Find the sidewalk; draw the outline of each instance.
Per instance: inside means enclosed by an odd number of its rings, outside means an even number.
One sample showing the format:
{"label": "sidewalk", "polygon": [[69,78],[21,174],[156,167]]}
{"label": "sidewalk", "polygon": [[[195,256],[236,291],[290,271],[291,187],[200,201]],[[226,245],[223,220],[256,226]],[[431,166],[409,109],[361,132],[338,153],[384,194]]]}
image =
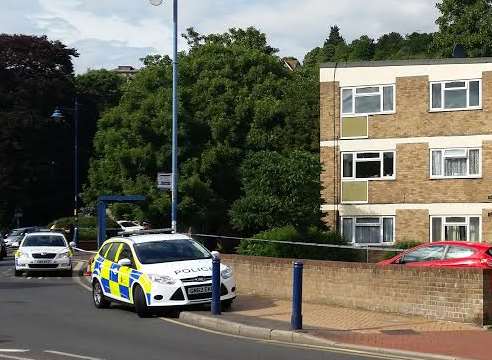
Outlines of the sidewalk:
{"label": "sidewalk", "polygon": [[[340,343],[425,353],[437,354],[471,359],[488,360],[492,358],[491,351],[487,344],[492,343],[492,332],[468,324],[430,320],[418,317],[411,317],[324,305],[303,304],[303,316],[304,330],[309,334]],[[281,330],[289,330],[290,325],[291,305],[289,301],[267,299],[254,296],[240,295],[233,304],[232,311],[223,313],[221,317],[223,319],[248,325]],[[195,311],[200,314],[209,315],[207,311]]]}

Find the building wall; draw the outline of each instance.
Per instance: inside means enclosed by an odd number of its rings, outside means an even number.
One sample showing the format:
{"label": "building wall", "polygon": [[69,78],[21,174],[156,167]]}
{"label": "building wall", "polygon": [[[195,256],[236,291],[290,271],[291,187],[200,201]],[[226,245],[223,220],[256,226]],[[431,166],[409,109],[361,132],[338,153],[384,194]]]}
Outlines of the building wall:
{"label": "building wall", "polygon": [[[490,324],[492,308],[488,305],[492,302],[491,290],[492,278],[490,270],[474,269],[447,269],[409,268],[402,266],[379,267],[370,264],[316,261],[304,261],[303,300],[311,303],[332,304],[375,311],[424,316],[428,318],[480,324]],[[255,294],[272,298],[291,299],[292,289],[292,259],[287,259],[223,255],[223,262],[233,267],[239,294]]]}
{"label": "building wall", "polygon": [[[321,178],[322,189],[321,195],[326,221],[333,222],[329,213],[337,210],[341,216],[360,215],[394,215],[396,241],[417,240],[429,240],[429,215],[482,215],[482,241],[492,240],[492,224],[488,215],[492,206],[492,201],[488,198],[492,193],[492,60],[480,63],[469,64],[443,64],[433,65],[345,68],[334,69],[330,68],[321,69],[320,98],[320,135],[321,145],[320,156],[323,167]],[[373,115],[367,117],[367,139],[341,139],[340,96],[340,86],[378,85],[396,83],[395,114]],[[342,186],[340,160],[340,151],[373,151],[396,150],[396,180],[370,180],[367,184],[367,205],[362,204],[354,205],[340,204]],[[430,179],[430,148],[443,148],[447,147],[478,147],[482,148],[481,179]],[[482,78],[482,109],[474,110],[430,112],[430,81],[467,79]]]}

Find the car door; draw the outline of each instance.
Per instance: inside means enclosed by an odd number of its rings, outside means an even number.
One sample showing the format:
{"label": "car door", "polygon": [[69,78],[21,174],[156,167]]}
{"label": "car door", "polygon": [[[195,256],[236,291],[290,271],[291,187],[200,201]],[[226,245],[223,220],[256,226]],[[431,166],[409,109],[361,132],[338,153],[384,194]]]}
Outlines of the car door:
{"label": "car door", "polygon": [[446,247],[445,245],[432,245],[428,245],[422,246],[414,250],[408,252],[401,257],[399,263],[411,267],[430,267],[435,266],[436,262],[440,261],[444,258]]}
{"label": "car door", "polygon": [[113,242],[110,247],[107,251],[105,255],[105,259],[102,265],[101,274],[100,278],[104,293],[110,297],[114,298],[119,299],[118,276],[118,265],[114,262],[117,256],[121,247],[121,243],[117,242]]}
{"label": "car door", "polygon": [[132,262],[130,266],[119,266],[118,273],[118,280],[120,297],[129,302],[131,301],[130,292],[131,285],[133,284],[133,279],[130,277],[132,270],[136,268],[134,257],[129,245],[124,243],[123,243],[120,251],[116,261],[117,262],[123,259],[128,259]]}

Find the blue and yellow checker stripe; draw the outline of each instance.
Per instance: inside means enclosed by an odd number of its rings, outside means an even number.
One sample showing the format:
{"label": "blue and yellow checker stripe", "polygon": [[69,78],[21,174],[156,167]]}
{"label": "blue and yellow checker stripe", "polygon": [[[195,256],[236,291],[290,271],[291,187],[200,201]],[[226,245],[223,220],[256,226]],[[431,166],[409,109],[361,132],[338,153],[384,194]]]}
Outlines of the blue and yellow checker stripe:
{"label": "blue and yellow checker stripe", "polygon": [[[132,293],[132,287],[135,282],[138,282],[144,291],[149,306],[151,302],[151,294],[152,284],[149,278],[143,273],[137,270],[127,267],[123,267],[106,259],[102,256],[99,253],[94,260],[92,266],[92,270],[93,276],[99,278],[104,292],[110,296],[119,299],[123,299],[133,304]],[[122,249],[122,245],[120,245],[115,259],[117,259]],[[109,252],[109,248],[108,250],[105,255]]]}

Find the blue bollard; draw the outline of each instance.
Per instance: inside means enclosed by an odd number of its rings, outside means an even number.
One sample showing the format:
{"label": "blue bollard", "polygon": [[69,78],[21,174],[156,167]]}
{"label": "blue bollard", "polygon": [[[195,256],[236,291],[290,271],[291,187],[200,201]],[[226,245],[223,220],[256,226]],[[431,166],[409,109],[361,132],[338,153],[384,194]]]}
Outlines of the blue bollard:
{"label": "blue bollard", "polygon": [[292,305],[291,328],[293,330],[302,330],[302,290],[303,268],[303,262],[299,261],[294,262],[293,275],[293,296]]}
{"label": "blue bollard", "polygon": [[217,252],[212,252],[212,296],[211,311],[212,315],[220,315],[221,313],[220,288],[221,286],[220,271],[220,254]]}

